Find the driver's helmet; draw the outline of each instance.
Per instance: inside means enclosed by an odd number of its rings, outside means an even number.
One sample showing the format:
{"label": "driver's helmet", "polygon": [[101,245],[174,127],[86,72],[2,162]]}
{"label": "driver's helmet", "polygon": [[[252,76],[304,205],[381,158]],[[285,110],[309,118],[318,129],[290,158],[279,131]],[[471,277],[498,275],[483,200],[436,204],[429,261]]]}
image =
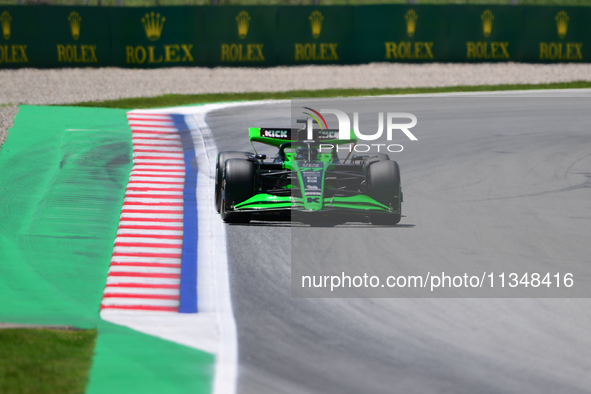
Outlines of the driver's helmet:
{"label": "driver's helmet", "polygon": [[[308,160],[308,149],[304,147],[298,147],[296,151],[296,160]],[[318,156],[318,149],[314,147],[313,147],[310,152],[310,156],[311,160],[317,160]]]}
{"label": "driver's helmet", "polygon": [[308,149],[303,147],[298,147],[296,151],[296,160],[307,160],[308,156]]}

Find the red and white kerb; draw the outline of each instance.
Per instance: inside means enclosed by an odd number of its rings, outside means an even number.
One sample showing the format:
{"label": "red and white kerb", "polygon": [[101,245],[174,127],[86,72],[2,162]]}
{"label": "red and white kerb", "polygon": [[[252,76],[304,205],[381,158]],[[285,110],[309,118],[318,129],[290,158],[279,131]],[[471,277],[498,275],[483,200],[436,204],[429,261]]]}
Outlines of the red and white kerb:
{"label": "red and white kerb", "polygon": [[177,312],[179,307],[179,295],[183,230],[183,190],[185,175],[185,170],[181,140],[171,116],[162,114],[139,113],[134,111],[127,114],[132,133],[133,151],[133,165],[125,196],[101,309],[115,309]]}

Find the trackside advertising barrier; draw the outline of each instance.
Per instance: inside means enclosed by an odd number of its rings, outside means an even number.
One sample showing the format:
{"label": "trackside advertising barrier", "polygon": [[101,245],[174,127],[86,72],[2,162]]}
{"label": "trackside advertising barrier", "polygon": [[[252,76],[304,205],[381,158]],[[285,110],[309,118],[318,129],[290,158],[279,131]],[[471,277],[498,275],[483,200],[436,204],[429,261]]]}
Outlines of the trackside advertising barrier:
{"label": "trackside advertising barrier", "polygon": [[51,6],[0,6],[2,34],[0,38],[0,68],[40,67],[98,67],[111,66],[141,68],[182,66],[264,66],[306,64],[353,64],[373,62],[489,62],[508,61],[531,62],[587,62],[591,60],[591,8],[581,7],[435,5],[377,5],[373,6],[225,6],[221,7],[191,6],[139,8],[123,8]]}

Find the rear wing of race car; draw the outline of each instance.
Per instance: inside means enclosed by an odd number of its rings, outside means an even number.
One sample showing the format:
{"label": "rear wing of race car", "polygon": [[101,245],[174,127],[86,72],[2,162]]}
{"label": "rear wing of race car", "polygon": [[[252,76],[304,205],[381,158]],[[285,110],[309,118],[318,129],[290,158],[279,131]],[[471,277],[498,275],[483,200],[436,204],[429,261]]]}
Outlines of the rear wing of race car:
{"label": "rear wing of race car", "polygon": [[[307,139],[307,130],[303,129],[289,128],[263,128],[249,127],[249,140],[252,142],[258,142],[277,147],[286,142],[303,140]],[[329,129],[327,130],[314,130],[314,132],[317,136],[317,140],[327,144],[337,145],[357,142],[356,136],[351,139],[338,139],[338,130],[334,129]]]}

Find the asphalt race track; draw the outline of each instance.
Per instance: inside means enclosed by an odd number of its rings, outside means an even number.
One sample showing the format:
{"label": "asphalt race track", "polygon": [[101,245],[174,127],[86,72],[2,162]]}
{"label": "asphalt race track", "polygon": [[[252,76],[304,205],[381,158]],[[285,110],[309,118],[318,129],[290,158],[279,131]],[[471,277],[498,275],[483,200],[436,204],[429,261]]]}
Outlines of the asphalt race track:
{"label": "asphalt race track", "polygon": [[[290,243],[292,232],[289,222],[227,226],[229,266],[233,306],[238,330],[239,360],[238,393],[249,393],[587,393],[591,386],[591,303],[589,299],[477,298],[446,299],[428,298],[291,298]],[[375,243],[388,246],[375,251],[381,259],[433,269],[439,265],[458,268],[497,261],[538,261],[543,270],[560,271],[563,261],[584,266],[591,263],[591,119],[588,115],[590,98],[545,100],[542,104],[524,98],[534,94],[513,93],[504,99],[441,100],[441,106],[424,108],[427,98],[406,98],[425,115],[418,119],[424,125],[416,143],[405,145],[405,152],[390,155],[400,163],[404,196],[403,217],[398,227],[372,229],[362,223],[342,231],[370,231]],[[212,130],[219,150],[251,150],[247,137],[247,126],[290,127],[290,103],[278,103],[225,109],[208,114],[206,121]],[[529,122],[517,124],[518,115],[529,112],[535,115]],[[341,228],[317,230],[329,238]],[[591,97],[590,91],[559,95]],[[332,251],[330,259],[349,258]],[[274,154],[275,148],[265,148],[262,153]]]}

